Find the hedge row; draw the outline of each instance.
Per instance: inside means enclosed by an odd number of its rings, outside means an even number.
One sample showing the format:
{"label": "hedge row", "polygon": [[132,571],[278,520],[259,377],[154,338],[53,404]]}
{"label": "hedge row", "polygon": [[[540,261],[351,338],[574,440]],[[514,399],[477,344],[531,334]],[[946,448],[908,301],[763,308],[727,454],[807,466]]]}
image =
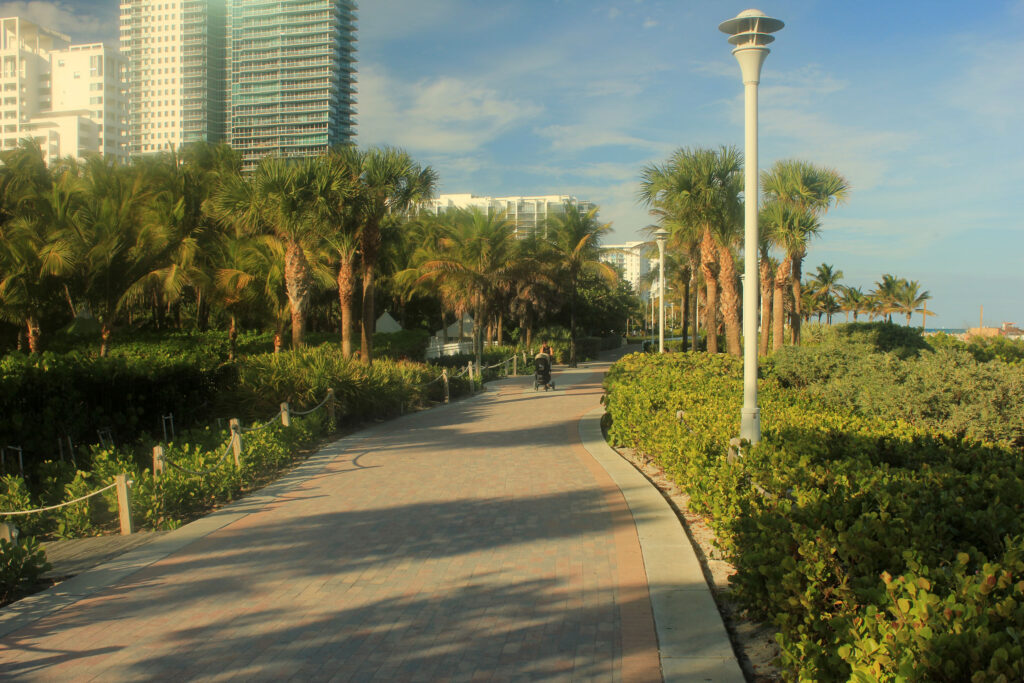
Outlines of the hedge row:
{"label": "hedge row", "polygon": [[[444,396],[440,383],[425,386],[440,373],[429,365],[381,358],[368,369],[357,361],[344,360],[336,343],[294,351],[251,355],[231,363],[221,360],[217,345],[184,353],[181,338],[150,346],[132,346],[133,352],[106,358],[88,357],[75,352],[60,355],[47,353],[37,356],[10,354],[0,359],[0,440],[0,446],[21,446],[28,469],[61,454],[57,441],[69,437],[76,446],[98,442],[98,430],[108,430],[115,443],[130,443],[149,434],[163,435],[163,416],[172,414],[177,431],[186,426],[214,424],[217,418],[266,419],[285,400],[297,409],[314,405],[323,399],[329,386],[335,388],[339,401],[339,421],[345,423],[390,415]],[[390,335],[387,348],[404,356],[413,335]],[[453,395],[469,390],[467,382],[453,379]],[[16,454],[8,455],[6,472],[17,471]]]}
{"label": "hedge row", "polygon": [[738,434],[742,392],[742,364],[737,358],[693,354],[629,355],[613,367],[605,382],[612,441],[655,457],[691,496],[693,508],[709,517],[724,550],[738,569],[733,581],[735,598],[754,616],[777,627],[783,669],[802,680],[927,681],[1022,680],[1024,671],[1024,461],[1020,448],[976,441],[902,422],[831,408],[799,388],[785,387],[774,378],[761,381],[762,441],[734,463],[726,461],[728,439]]}

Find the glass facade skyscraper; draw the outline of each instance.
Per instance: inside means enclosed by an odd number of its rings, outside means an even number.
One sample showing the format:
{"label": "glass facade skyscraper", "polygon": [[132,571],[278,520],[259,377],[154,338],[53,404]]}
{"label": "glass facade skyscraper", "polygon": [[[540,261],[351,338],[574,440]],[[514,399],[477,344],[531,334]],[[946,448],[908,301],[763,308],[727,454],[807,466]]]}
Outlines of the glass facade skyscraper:
{"label": "glass facade skyscraper", "polygon": [[121,0],[121,50],[127,59],[130,100],[129,130],[131,154],[143,154],[171,150],[193,141],[226,142],[241,152],[245,168],[252,168],[263,155],[306,156],[323,153],[330,146],[351,141],[354,135],[356,4],[353,0]]}
{"label": "glass facade skyscraper", "polygon": [[350,0],[228,0],[227,25],[230,93],[229,100],[229,143],[242,154],[244,168],[252,168],[263,155],[308,156],[322,153],[334,145],[351,141],[354,135],[354,110],[356,3]]}

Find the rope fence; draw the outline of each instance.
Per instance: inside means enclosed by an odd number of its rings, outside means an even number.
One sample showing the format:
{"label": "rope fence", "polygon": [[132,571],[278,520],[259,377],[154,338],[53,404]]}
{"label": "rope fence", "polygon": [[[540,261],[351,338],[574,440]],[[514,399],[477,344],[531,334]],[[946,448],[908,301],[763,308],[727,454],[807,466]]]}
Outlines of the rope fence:
{"label": "rope fence", "polygon": [[[235,467],[241,467],[242,437],[243,432],[253,432],[267,427],[280,419],[284,427],[289,427],[291,418],[309,415],[326,406],[331,420],[335,418],[335,391],[329,388],[322,402],[306,410],[292,412],[287,403],[282,403],[280,410],[263,423],[258,422],[246,429],[242,428],[238,419],[233,418],[229,421],[231,436],[222,453],[210,467],[198,470],[183,466],[165,455],[163,445],[153,447],[153,476],[156,480],[168,468],[193,476],[202,477],[220,470],[230,453],[234,453]],[[134,529],[130,509],[130,489],[133,484],[125,474],[119,474],[111,484],[92,492],[58,504],[26,510],[10,511],[0,511],[0,519],[47,512],[77,504],[116,488],[122,534],[131,534]],[[507,375],[509,371],[509,364],[513,363],[513,374],[517,374],[518,364],[518,354],[488,366],[477,365],[470,361],[465,368],[454,374],[449,374],[448,368],[443,368],[440,376],[417,385],[425,388],[441,382],[444,388],[444,402],[448,403],[450,399],[450,380],[469,376],[475,390],[475,379],[482,379],[483,370],[492,370],[504,366]],[[173,414],[161,415],[161,419],[165,442],[173,442],[176,435]],[[23,455],[21,446],[6,446],[0,450],[0,470],[5,468],[7,451],[17,452],[19,469],[24,477]],[[97,430],[101,447],[113,446],[112,430],[108,428]],[[523,360],[524,369],[528,363],[524,353]],[[62,446],[60,455],[64,455],[62,441],[57,442]],[[67,448],[71,448],[69,435]],[[219,417],[217,423],[222,424]]]}
{"label": "rope fence", "polygon": [[6,512],[0,512],[0,516],[6,517],[11,516],[24,515],[48,511],[62,508],[83,501],[113,488],[117,486],[116,482],[103,488],[70,501],[68,501],[55,505],[29,510]]}

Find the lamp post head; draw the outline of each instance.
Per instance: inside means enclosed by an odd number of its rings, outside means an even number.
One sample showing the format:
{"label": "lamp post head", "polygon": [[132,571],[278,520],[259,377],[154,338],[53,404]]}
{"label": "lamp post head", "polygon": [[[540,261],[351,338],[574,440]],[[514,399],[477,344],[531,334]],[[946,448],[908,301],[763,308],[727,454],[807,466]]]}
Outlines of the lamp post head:
{"label": "lamp post head", "polygon": [[669,233],[668,231],[663,228],[659,228],[658,230],[654,232],[655,241],[660,244],[664,244]]}
{"label": "lamp post head", "polygon": [[775,40],[771,34],[783,28],[784,24],[781,20],[768,17],[758,9],[749,9],[742,12],[734,18],[721,23],[718,28],[724,33],[729,34],[729,43],[735,46],[733,52],[740,64],[743,74],[743,83],[758,83],[762,64],[770,50],[766,46]]}

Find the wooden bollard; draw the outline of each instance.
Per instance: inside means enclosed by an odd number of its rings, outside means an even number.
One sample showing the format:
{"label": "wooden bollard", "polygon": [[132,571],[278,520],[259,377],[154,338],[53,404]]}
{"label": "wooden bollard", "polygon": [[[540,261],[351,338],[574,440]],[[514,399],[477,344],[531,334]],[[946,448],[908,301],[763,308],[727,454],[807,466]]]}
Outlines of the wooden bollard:
{"label": "wooden bollard", "polygon": [[163,474],[165,467],[164,454],[164,450],[161,444],[153,447],[153,475],[154,479]]}
{"label": "wooden bollard", "polygon": [[467,362],[467,376],[470,382],[470,386],[471,394],[475,393],[475,384],[473,375],[473,371],[474,365],[472,361]]}
{"label": "wooden bollard", "polygon": [[233,452],[236,469],[241,467],[240,458],[242,448],[241,437],[241,429],[239,420],[236,418],[230,418],[229,425],[231,433],[231,445]]}
{"label": "wooden bollard", "polygon": [[329,420],[331,424],[335,424],[336,417],[335,400],[335,393],[333,388],[329,388],[327,391],[327,408]]}
{"label": "wooden bollard", "polygon": [[504,362],[504,372],[505,376],[509,376],[509,361],[507,358]]}
{"label": "wooden bollard", "polygon": [[125,474],[120,474],[115,477],[120,523],[120,530],[122,535],[130,535],[134,530],[130,504],[130,489],[131,483]]}
{"label": "wooden bollard", "polygon": [[518,355],[514,354],[512,358],[513,364],[513,376],[517,376],[518,374]]}
{"label": "wooden bollard", "polygon": [[290,427],[290,408],[288,402],[282,402],[280,405],[280,412],[281,422],[283,427]]}
{"label": "wooden bollard", "polygon": [[449,404],[450,400],[450,392],[449,381],[446,367],[442,371],[442,378],[444,394],[444,402]]}

